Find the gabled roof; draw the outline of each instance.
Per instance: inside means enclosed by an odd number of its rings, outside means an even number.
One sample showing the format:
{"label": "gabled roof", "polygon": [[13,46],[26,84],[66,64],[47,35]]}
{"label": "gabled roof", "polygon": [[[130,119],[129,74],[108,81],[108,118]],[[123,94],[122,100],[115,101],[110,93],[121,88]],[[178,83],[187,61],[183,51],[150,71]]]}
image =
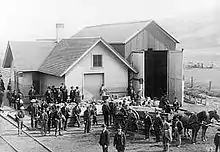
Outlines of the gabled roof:
{"label": "gabled roof", "polygon": [[86,27],[84,28],[73,36],[72,37],[72,38],[77,37],[90,37],[99,36],[101,37],[109,43],[111,44],[116,43],[120,43],[124,44],[126,43],[147,27],[150,24],[155,24],[157,27],[158,28],[172,40],[176,43],[179,43],[179,41],[177,40],[171,35],[156,23],[155,21],[151,20],[146,20],[148,21],[130,22],[124,23],[108,24],[93,26]]}
{"label": "gabled roof", "polygon": [[134,68],[130,66],[128,62],[122,57],[100,37],[92,37],[88,38],[82,38],[64,39],[59,42],[49,55],[41,66],[39,70],[41,72],[57,76],[62,76],[65,74],[75,65],[94,47],[100,42],[101,42],[113,53],[129,68],[133,71],[136,72]]}
{"label": "gabled roof", "polygon": [[53,42],[32,41],[9,41],[8,44],[5,54],[3,62],[3,68],[11,68],[7,66],[9,66],[11,61],[9,61],[12,57],[14,65],[18,71],[38,71],[38,70],[40,66],[51,51],[55,45],[55,43]]}

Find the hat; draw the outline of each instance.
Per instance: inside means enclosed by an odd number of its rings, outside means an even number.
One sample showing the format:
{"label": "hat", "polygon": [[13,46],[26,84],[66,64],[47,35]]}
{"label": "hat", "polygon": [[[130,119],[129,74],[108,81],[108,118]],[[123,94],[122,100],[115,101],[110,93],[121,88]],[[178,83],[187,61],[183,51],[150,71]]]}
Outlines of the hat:
{"label": "hat", "polygon": [[34,103],[36,102],[36,99],[33,99],[29,102]]}
{"label": "hat", "polygon": [[25,109],[23,105],[22,107],[21,105],[20,110],[24,110]]}

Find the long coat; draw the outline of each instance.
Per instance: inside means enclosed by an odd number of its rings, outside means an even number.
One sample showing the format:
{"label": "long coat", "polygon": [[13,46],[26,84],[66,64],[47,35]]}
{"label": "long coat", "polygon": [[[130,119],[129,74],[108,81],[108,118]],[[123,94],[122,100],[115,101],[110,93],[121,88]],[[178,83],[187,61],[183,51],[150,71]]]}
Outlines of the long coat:
{"label": "long coat", "polygon": [[126,142],[126,138],[124,133],[122,131],[121,135],[117,133],[115,134],[114,141],[113,145],[115,146],[117,150],[124,150],[125,148]]}
{"label": "long coat", "polygon": [[214,144],[219,146],[220,144],[220,132],[217,132],[215,135],[214,140]]}
{"label": "long coat", "polygon": [[99,143],[101,146],[105,146],[105,145],[109,146],[109,134],[107,130],[106,129],[103,133],[103,131],[101,132],[100,137]]}

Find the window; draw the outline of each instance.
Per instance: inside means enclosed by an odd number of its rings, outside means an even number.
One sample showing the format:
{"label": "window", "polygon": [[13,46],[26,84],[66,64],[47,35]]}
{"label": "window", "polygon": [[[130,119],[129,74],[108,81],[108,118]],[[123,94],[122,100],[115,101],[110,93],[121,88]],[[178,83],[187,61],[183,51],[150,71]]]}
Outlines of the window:
{"label": "window", "polygon": [[102,55],[93,55],[93,67],[102,67]]}

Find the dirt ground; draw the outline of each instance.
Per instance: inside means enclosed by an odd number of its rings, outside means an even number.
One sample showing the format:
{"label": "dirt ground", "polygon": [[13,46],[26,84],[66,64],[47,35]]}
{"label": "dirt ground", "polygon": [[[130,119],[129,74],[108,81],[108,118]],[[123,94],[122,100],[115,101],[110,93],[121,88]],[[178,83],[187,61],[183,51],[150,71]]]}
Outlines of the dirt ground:
{"label": "dirt ground", "polygon": [[[101,131],[100,125],[97,126],[92,126],[92,131],[88,134],[83,134],[83,125],[79,128],[75,127],[68,128],[68,131],[64,132],[62,136],[55,137],[53,131],[49,136],[41,137],[38,132],[32,134],[49,147],[56,152],[97,152],[102,150],[98,143],[99,139],[99,135]],[[183,138],[182,146],[179,148],[177,148],[175,142],[172,142],[171,146],[170,151],[175,152],[206,152],[211,150],[209,149],[214,149],[213,139],[216,131],[216,127],[208,127],[207,133],[208,141],[204,142],[201,141],[201,129],[198,135],[197,142],[195,145],[191,144],[190,140]],[[126,152],[157,152],[162,151],[163,147],[162,146],[162,142],[155,143],[155,139],[152,135],[149,141],[144,140],[144,136],[137,134],[133,137],[132,135],[127,135],[127,139]],[[219,108],[219,104],[217,99],[210,99],[206,106],[202,105],[185,104],[185,102],[183,107],[192,111],[211,110]],[[110,141],[109,152],[114,152],[117,150],[113,146],[113,137],[115,133],[113,129],[109,128],[110,134]],[[101,124],[103,121],[99,119],[99,124]],[[219,109],[217,112],[220,113]]]}
{"label": "dirt ground", "polygon": [[[92,131],[88,134],[83,134],[84,124],[80,128],[74,127],[69,127],[65,133],[64,131],[62,136],[55,137],[53,130],[49,135],[45,136],[41,136],[40,131],[29,131],[30,135],[31,134],[46,145],[54,152],[101,152],[102,150],[98,143],[99,139],[99,135],[101,131],[101,127],[100,127],[103,122],[103,118],[101,115],[98,120],[99,125],[95,126],[92,126]],[[207,131],[207,136],[208,141],[204,142],[201,141],[201,129],[199,132],[197,140],[197,144],[193,145],[189,139],[183,138],[182,146],[179,148],[177,148],[175,142],[171,142],[170,152],[206,152],[211,150],[209,149],[214,149],[213,139],[216,131],[218,127],[209,127]],[[162,143],[163,142],[155,143],[155,139],[152,135],[149,141],[144,140],[144,136],[137,134],[133,138],[131,135],[127,135],[127,139],[126,152],[159,152],[163,150]],[[188,104],[184,102],[183,108],[187,109],[190,111],[194,111],[198,112],[204,110],[208,111],[210,110],[217,109],[220,115],[220,100],[217,98],[210,98],[208,101],[206,106],[202,105]],[[113,129],[109,128],[110,134],[110,141],[109,152],[114,152],[117,150],[113,146],[113,137],[115,133]]]}

